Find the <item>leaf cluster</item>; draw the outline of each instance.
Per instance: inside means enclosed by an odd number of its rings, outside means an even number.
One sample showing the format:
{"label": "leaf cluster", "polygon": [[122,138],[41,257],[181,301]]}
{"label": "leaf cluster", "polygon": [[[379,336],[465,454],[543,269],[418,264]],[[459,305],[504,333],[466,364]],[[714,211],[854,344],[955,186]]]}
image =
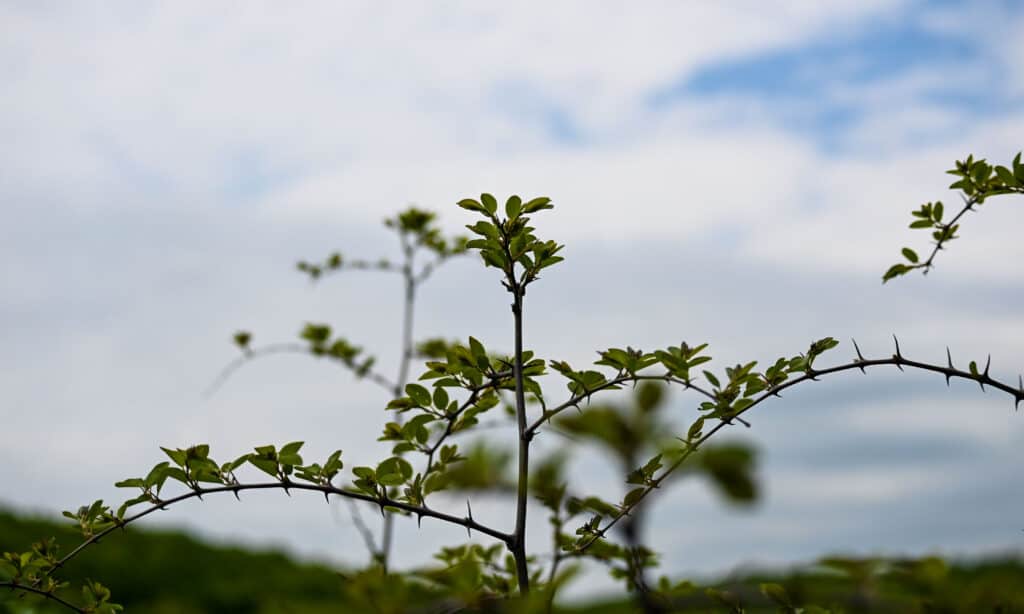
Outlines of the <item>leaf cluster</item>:
{"label": "leaf cluster", "polygon": [[1021,153],[1017,153],[1009,167],[989,164],[985,159],[975,159],[972,155],[961,161],[957,161],[953,169],[946,172],[958,178],[948,187],[962,192],[963,208],[949,220],[944,219],[945,207],[941,201],[927,202],[911,213],[913,220],[908,227],[912,229],[930,229],[934,247],[930,255],[923,260],[915,250],[905,246],[901,251],[904,261],[891,265],[883,275],[883,283],[918,269],[926,274],[933,266],[936,255],[948,243],[957,238],[962,216],[984,202],[988,197],[1010,194],[1024,194],[1024,165],[1021,161]]}

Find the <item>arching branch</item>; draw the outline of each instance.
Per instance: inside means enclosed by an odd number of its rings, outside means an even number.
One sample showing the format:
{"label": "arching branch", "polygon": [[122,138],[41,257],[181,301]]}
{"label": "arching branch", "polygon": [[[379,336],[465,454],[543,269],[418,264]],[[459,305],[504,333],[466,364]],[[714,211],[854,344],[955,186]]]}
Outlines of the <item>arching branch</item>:
{"label": "arching branch", "polygon": [[[1019,377],[1018,387],[994,379],[989,374],[990,358],[983,370],[979,370],[976,363],[972,362],[968,371],[955,368],[947,349],[948,366],[937,365],[908,359],[903,356],[896,340],[896,353],[888,358],[864,359],[857,347],[858,358],[850,362],[820,370],[809,368],[805,374],[765,390],[754,399],[752,403],[729,417],[734,418],[749,411],[771,397],[778,396],[781,391],[808,381],[817,381],[818,377],[858,369],[865,373],[867,367],[890,365],[900,369],[909,368],[938,373],[946,377],[947,386],[952,378],[960,378],[978,382],[983,391],[986,385],[1006,393],[1013,397],[1016,410],[1024,399],[1024,377]],[[629,505],[622,506],[621,510],[602,526],[589,532],[575,548],[574,552],[581,553],[606,535],[609,530],[630,513],[652,492],[660,487],[663,481],[676,470],[704,443],[729,424],[728,420],[723,420],[695,440],[687,440],[683,453],[658,476],[645,485],[641,493],[632,499]]]}

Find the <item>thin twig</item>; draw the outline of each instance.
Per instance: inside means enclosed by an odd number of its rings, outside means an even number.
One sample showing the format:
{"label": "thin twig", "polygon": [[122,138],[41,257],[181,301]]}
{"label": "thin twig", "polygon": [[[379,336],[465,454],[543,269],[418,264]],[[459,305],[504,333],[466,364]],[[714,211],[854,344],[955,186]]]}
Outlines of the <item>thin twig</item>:
{"label": "thin twig", "polygon": [[23,591],[42,596],[81,614],[86,614],[87,610],[76,606],[51,592],[14,582],[4,581],[0,583],[0,588],[9,588],[13,591]]}
{"label": "thin twig", "polygon": [[[252,360],[263,357],[276,354],[305,354],[320,357],[312,352],[309,346],[298,343],[277,343],[246,351],[223,368],[213,382],[203,394],[203,398],[209,398],[219,390],[229,378],[243,366]],[[384,388],[390,392],[396,388],[395,384],[383,375],[372,371],[359,375],[355,366],[349,365],[342,361],[337,361],[344,367],[358,376],[365,378]]]}
{"label": "thin twig", "polygon": [[327,495],[333,495],[371,503],[382,509],[392,507],[422,517],[433,518],[477,531],[507,544],[511,543],[513,539],[512,535],[482,524],[468,517],[459,517],[424,506],[419,506],[396,500],[387,496],[376,497],[360,492],[343,489],[331,485],[311,484],[290,481],[249,484],[238,484],[207,488],[198,488],[178,496],[161,501],[144,510],[124,519],[86,539],[73,550],[56,562],[50,571],[56,571],[88,547],[114,531],[157,511],[186,500],[211,494],[226,493],[235,493],[250,490],[292,489],[318,492]]}

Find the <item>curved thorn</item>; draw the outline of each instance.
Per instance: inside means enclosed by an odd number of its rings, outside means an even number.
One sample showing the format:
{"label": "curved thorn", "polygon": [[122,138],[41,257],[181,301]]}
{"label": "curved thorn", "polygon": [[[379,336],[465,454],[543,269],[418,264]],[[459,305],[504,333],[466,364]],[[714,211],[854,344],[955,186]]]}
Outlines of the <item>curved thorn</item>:
{"label": "curved thorn", "polygon": [[751,425],[749,422],[745,420],[741,417],[734,418],[746,427],[750,429]]}
{"label": "curved thorn", "polygon": [[989,354],[987,358],[986,365],[982,375],[983,377],[988,378],[988,376],[991,360],[991,354]]}
{"label": "curved thorn", "polygon": [[[855,348],[857,355],[857,363],[864,363],[865,359],[855,339],[851,338],[851,340]],[[862,364],[858,364],[859,368],[861,372],[866,374],[865,368]]]}
{"label": "curved thorn", "polygon": [[893,357],[896,360],[895,365],[903,372],[903,368],[900,363],[903,359],[898,341],[898,340],[895,334],[893,336],[896,351]]}
{"label": "curved thorn", "polygon": [[[951,355],[948,345],[947,347],[947,356],[948,366],[950,370],[955,369],[951,359]],[[947,387],[949,387],[952,374],[948,370],[945,375]]]}

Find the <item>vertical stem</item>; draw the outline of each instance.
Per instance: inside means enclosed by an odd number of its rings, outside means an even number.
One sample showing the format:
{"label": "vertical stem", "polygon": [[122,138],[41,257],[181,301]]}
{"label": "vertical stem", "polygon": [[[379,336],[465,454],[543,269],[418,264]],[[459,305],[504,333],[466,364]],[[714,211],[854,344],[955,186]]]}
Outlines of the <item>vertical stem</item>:
{"label": "vertical stem", "polygon": [[552,614],[554,605],[553,605],[556,593],[554,583],[557,576],[558,568],[563,559],[560,542],[560,538],[564,525],[564,521],[558,513],[554,512],[551,518],[553,529],[553,549],[551,566],[549,570],[547,584],[548,595],[546,609],[546,614]]}
{"label": "vertical stem", "polygon": [[412,247],[404,245],[406,260],[403,270],[404,289],[403,325],[402,332],[402,351],[398,375],[395,381],[396,387],[394,396],[401,396],[404,390],[413,353],[413,343],[412,339],[416,283],[413,272],[413,259],[414,253]]}
{"label": "vertical stem", "polygon": [[[638,605],[644,614],[661,614],[668,609],[657,601],[651,592],[647,580],[647,573],[642,564],[641,550],[643,546],[643,535],[646,517],[646,506],[641,506],[632,510],[631,514],[623,519],[622,532],[629,552],[630,560],[628,564],[632,571],[636,597]],[[638,449],[634,448],[627,452],[623,459],[622,470],[624,474],[633,470],[638,464],[637,455]],[[644,415],[640,412],[634,427],[637,433],[647,432],[648,428]]]}
{"label": "vertical stem", "polygon": [[524,386],[522,367],[523,339],[523,315],[522,311],[524,288],[512,278],[510,285],[514,298],[512,308],[515,324],[515,350],[513,372],[515,383],[515,391],[516,413],[519,439],[518,446],[518,477],[516,511],[516,519],[512,552],[515,560],[520,593],[525,596],[529,593],[529,575],[526,557],[526,524],[528,493],[529,449],[530,437],[527,431]]}
{"label": "vertical stem", "polygon": [[[396,378],[393,393],[395,397],[401,396],[405,386],[413,353],[413,343],[412,339],[414,314],[416,283],[413,270],[414,249],[401,234],[402,244],[405,261],[402,269],[404,284],[403,319],[402,330],[402,346],[398,374]],[[394,516],[388,513],[383,520],[381,546],[377,556],[384,572],[387,572],[394,531]],[[401,421],[400,414],[397,420]]]}
{"label": "vertical stem", "polygon": [[637,602],[644,614],[660,614],[666,611],[665,607],[656,600],[647,582],[646,571],[642,564],[641,550],[643,546],[642,541],[643,514],[644,506],[634,509],[631,515],[624,519],[622,530],[631,559],[628,566],[632,568],[633,578]]}

